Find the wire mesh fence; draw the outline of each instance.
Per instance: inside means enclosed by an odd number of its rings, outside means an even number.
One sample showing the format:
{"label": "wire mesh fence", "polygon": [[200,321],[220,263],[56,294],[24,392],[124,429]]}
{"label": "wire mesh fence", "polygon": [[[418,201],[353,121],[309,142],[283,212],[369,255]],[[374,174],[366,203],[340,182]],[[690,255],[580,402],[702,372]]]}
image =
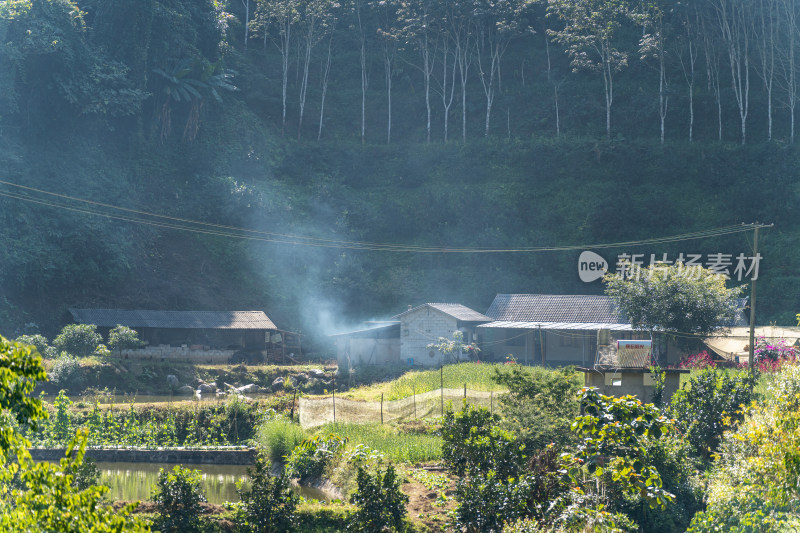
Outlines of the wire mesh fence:
{"label": "wire mesh fence", "polygon": [[493,411],[497,408],[497,400],[504,392],[488,392],[467,390],[466,387],[456,389],[442,388],[397,400],[373,402],[348,400],[336,397],[332,394],[329,398],[315,399],[300,398],[298,402],[299,424],[305,429],[336,422],[341,423],[384,423],[438,417],[442,415],[449,402],[458,410],[464,399],[471,405],[482,406]]}

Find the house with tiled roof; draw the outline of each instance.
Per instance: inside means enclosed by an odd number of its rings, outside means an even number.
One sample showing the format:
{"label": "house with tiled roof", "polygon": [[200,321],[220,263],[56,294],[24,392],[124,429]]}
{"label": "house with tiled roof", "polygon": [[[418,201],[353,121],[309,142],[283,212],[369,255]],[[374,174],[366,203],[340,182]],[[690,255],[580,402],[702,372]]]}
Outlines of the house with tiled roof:
{"label": "house with tiled roof", "polygon": [[621,315],[609,296],[596,295],[497,294],[486,314],[492,320],[478,326],[482,349],[482,357],[488,360],[500,360],[510,355],[520,362],[550,366],[576,365],[585,367],[594,365],[598,352],[598,345],[610,344],[612,335],[615,340],[643,338],[644,333],[635,331],[627,320]]}
{"label": "house with tiled roof", "polygon": [[182,360],[212,362],[226,362],[238,351],[278,361],[300,354],[299,336],[290,332],[280,331],[263,311],[184,311],[162,310],[88,309],[74,309],[68,309],[75,322],[81,324],[94,324],[105,339],[113,327],[121,325],[134,329],[145,344],[144,348],[127,350],[119,355],[130,358]]}
{"label": "house with tiled roof", "polygon": [[450,303],[426,303],[415,307],[409,306],[408,310],[393,316],[389,321],[372,323],[367,327],[353,331],[349,331],[332,336],[337,346],[337,356],[340,366],[345,368],[366,364],[402,364],[437,367],[446,362],[455,362],[456,355],[450,361],[440,352],[427,346],[443,338],[452,339],[456,331],[461,331],[464,343],[468,344],[477,340],[476,327],[480,324],[491,321],[489,317],[460,304]]}

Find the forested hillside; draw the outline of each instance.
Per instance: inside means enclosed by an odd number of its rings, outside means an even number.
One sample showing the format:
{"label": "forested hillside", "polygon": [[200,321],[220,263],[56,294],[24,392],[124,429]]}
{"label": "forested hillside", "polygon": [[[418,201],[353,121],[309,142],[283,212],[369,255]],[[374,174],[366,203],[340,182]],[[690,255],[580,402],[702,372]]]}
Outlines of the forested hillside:
{"label": "forested hillside", "polygon": [[[488,1],[236,0],[17,0],[0,2],[0,323],[9,336],[33,323],[52,334],[70,306],[176,309],[264,309],[280,327],[318,335],[361,319],[390,315],[424,301],[457,301],[484,311],[496,292],[597,293],[603,287],[579,282],[576,252],[448,253],[408,249],[412,247],[517,249],[538,246],[586,245],[660,237],[757,220],[776,224],[760,235],[759,322],[793,323],[800,304],[797,207],[800,203],[800,161],[793,137],[800,41],[795,0],[700,0],[644,3],[613,0]],[[636,249],[642,253],[751,253],[752,235],[736,235]],[[608,250],[608,259],[630,248]],[[399,245],[396,250],[364,243]]]}

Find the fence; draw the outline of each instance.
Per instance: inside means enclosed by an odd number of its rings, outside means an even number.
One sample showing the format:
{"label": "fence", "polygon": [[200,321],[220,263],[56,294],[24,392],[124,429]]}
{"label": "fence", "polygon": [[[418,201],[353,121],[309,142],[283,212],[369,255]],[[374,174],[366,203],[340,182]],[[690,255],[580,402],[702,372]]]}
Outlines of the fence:
{"label": "fence", "polygon": [[298,402],[299,423],[304,429],[311,428],[333,422],[350,423],[384,423],[394,421],[409,420],[441,416],[449,401],[457,409],[465,398],[469,404],[486,407],[493,412],[498,398],[503,392],[469,391],[465,388],[453,389],[442,388],[398,400],[374,402],[358,401],[337,398],[332,394],[330,398],[312,399],[300,398]]}

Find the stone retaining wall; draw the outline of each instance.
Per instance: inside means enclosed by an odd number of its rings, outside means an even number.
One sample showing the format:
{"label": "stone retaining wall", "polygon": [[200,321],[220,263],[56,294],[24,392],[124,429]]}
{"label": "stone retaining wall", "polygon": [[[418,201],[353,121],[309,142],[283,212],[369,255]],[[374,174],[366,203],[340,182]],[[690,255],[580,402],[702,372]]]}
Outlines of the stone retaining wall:
{"label": "stone retaining wall", "polygon": [[175,347],[168,345],[155,345],[146,347],[139,349],[126,349],[121,352],[122,358],[126,359],[149,360],[164,360],[182,362],[223,363],[228,363],[231,357],[235,354],[237,350],[217,349],[193,349],[188,346]]}
{"label": "stone retaining wall", "polygon": [[[107,449],[86,448],[85,457],[98,462],[131,462],[154,463],[207,464],[250,465],[255,463],[257,452],[256,448],[240,449],[220,449],[216,450],[200,449]],[[66,452],[66,448],[35,448],[29,450],[33,459],[39,461],[57,461],[64,457]]]}

